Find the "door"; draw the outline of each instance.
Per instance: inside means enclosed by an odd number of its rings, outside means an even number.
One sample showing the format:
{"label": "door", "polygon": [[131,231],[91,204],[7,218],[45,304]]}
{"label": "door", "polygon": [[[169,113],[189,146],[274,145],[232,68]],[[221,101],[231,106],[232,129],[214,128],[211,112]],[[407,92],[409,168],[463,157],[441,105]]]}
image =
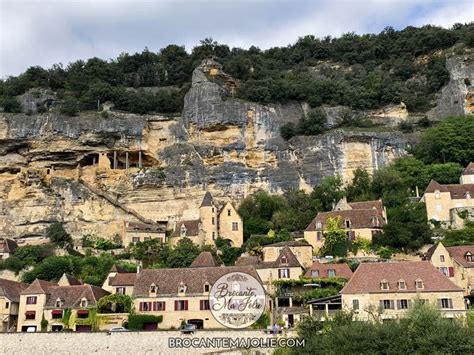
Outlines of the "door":
{"label": "door", "polygon": [[188,324],[192,324],[196,326],[196,329],[203,329],[204,327],[203,320],[201,319],[192,319],[187,321]]}
{"label": "door", "polygon": [[158,323],[154,322],[152,323],[144,323],[143,328],[143,330],[148,331],[156,331],[158,327]]}
{"label": "door", "polygon": [[89,325],[76,325],[76,332],[91,332],[91,326]]}

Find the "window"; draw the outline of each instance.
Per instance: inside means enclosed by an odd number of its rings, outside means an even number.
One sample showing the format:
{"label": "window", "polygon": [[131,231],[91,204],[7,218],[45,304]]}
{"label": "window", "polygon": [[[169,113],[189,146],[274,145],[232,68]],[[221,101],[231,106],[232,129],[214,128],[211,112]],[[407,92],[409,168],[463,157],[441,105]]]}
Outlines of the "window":
{"label": "window", "polygon": [[424,287],[423,281],[421,279],[417,279],[415,283],[416,289],[423,289]]}
{"label": "window", "polygon": [[231,211],[229,208],[227,211],[227,216],[231,216]]}
{"label": "window", "polygon": [[186,237],[186,233],[187,231],[185,225],[182,225],[181,228],[180,233],[181,237]]}
{"label": "window", "polygon": [[404,280],[399,280],[398,283],[398,289],[401,290],[406,290],[406,284]]}
{"label": "window", "polygon": [[381,290],[389,290],[389,286],[388,281],[384,280],[383,279],[380,283],[380,286]]}
{"label": "window", "polygon": [[25,319],[28,320],[34,320],[35,318],[36,312],[34,311],[26,311],[25,314]]}
{"label": "window", "polygon": [[36,304],[37,302],[37,297],[35,296],[28,296],[26,302],[26,304]]}
{"label": "window", "polygon": [[397,308],[400,309],[408,309],[410,305],[410,301],[405,299],[401,299],[403,300],[398,300],[397,303]]}
{"label": "window", "polygon": [[440,255],[440,262],[445,262],[445,258],[444,255]]}
{"label": "window", "polygon": [[392,300],[381,300],[380,303],[380,307],[385,310],[388,309],[394,309],[394,301]]}
{"label": "window", "polygon": [[232,222],[232,231],[238,231],[238,222]]}
{"label": "window", "polygon": [[465,255],[465,260],[468,262],[473,262],[474,260],[473,255],[469,252],[468,251]]}
{"label": "window", "polygon": [[150,287],[150,293],[155,293],[157,292],[157,288],[155,284],[152,284]]}
{"label": "window", "polygon": [[60,298],[58,298],[55,303],[55,306],[58,307],[62,307],[64,303],[63,302]]}
{"label": "window", "polygon": [[132,243],[135,243],[133,244],[140,242],[140,237],[132,237]]}
{"label": "window", "polygon": [[208,310],[210,309],[210,305],[209,300],[200,300],[200,310]]}
{"label": "window", "polygon": [[209,292],[210,290],[210,285],[206,283],[204,286],[204,292]]}
{"label": "window", "polygon": [[438,199],[440,198],[440,191],[439,190],[435,190],[435,198]]}
{"label": "window", "polygon": [[353,299],[352,302],[352,306],[353,310],[359,310],[359,300],[357,299]]}
{"label": "window", "polygon": [[125,287],[124,287],[117,287],[116,289],[116,293],[119,294],[123,294],[124,296],[126,289]]}
{"label": "window", "polygon": [[379,226],[379,221],[377,217],[372,217],[371,220],[373,226]]}
{"label": "window", "polygon": [[438,300],[438,307],[444,309],[453,309],[453,304],[452,299],[447,298],[443,298]]}
{"label": "window", "polygon": [[153,311],[165,311],[166,309],[166,305],[164,301],[156,301],[158,302],[153,302]]}
{"label": "window", "polygon": [[215,217],[212,217],[211,221],[212,219],[212,225],[215,225]]}
{"label": "window", "polygon": [[151,302],[140,302],[139,305],[139,311],[147,312],[148,311],[152,311],[153,303]]}
{"label": "window", "polygon": [[288,261],[286,256],[284,255],[282,255],[280,260],[282,264],[287,264]]}
{"label": "window", "polygon": [[62,319],[63,315],[63,311],[61,310],[53,310],[52,313],[52,319]]}
{"label": "window", "polygon": [[186,286],[182,281],[179,286],[178,291],[179,293],[183,293],[186,292]]}
{"label": "window", "polygon": [[176,300],[175,303],[175,311],[183,311],[188,310],[188,301],[186,300]]}
{"label": "window", "polygon": [[280,279],[283,278],[287,278],[291,277],[289,275],[289,269],[279,269],[278,272],[278,276]]}
{"label": "window", "polygon": [[7,302],[9,301],[5,302],[5,309],[8,309],[9,307],[9,302]]}
{"label": "window", "polygon": [[439,269],[441,273],[442,273],[446,276],[449,276],[449,272],[448,267],[440,267]]}
{"label": "window", "polygon": [[316,227],[317,229],[321,229],[322,228],[322,224],[319,220],[317,223],[316,221]]}
{"label": "window", "polygon": [[215,240],[215,233],[213,230],[212,235],[212,239]]}
{"label": "window", "polygon": [[334,277],[336,276],[336,272],[335,269],[328,269],[328,276],[329,278]]}
{"label": "window", "polygon": [[312,270],[311,273],[311,277],[314,278],[315,278],[319,277],[319,271],[317,270]]}
{"label": "window", "polygon": [[355,239],[355,231],[346,231],[346,235],[349,241],[350,239],[351,241]]}
{"label": "window", "polygon": [[83,298],[80,303],[80,307],[87,307],[88,305],[88,300],[84,298]]}
{"label": "window", "polygon": [[211,210],[213,214],[215,211],[214,207],[213,206]]}
{"label": "window", "polygon": [[351,221],[348,219],[346,219],[344,223],[345,223],[345,226],[346,228],[350,228],[351,226]]}
{"label": "window", "polygon": [[321,241],[322,237],[322,232],[321,231],[317,231],[316,238],[317,236],[317,241]]}

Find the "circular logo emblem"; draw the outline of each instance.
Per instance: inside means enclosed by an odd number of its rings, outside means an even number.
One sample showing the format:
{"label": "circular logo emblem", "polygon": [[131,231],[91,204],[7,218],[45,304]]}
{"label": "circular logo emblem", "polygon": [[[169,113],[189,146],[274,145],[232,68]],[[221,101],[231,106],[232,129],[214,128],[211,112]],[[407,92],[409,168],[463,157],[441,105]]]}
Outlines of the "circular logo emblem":
{"label": "circular logo emblem", "polygon": [[209,303],[211,312],[216,320],[221,324],[229,328],[245,328],[256,322],[260,317],[264,311],[266,299],[265,291],[261,283],[255,278],[247,273],[239,272],[231,272],[219,278],[213,285],[210,291],[209,298]]}

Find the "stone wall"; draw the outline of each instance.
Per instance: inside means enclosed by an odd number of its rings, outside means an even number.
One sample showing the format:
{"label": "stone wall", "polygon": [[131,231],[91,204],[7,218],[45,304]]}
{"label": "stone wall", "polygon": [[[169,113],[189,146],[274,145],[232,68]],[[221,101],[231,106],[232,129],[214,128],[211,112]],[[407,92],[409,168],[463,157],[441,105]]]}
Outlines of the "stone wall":
{"label": "stone wall", "polygon": [[[199,331],[194,335],[182,335],[177,331],[137,332],[102,333],[8,333],[0,334],[0,341],[2,354],[55,354],[59,355],[80,354],[168,354],[203,354],[218,353],[219,349],[185,349],[169,348],[168,343],[169,339],[173,337],[186,338],[220,338],[224,337],[232,339],[254,337],[265,339],[273,338],[273,335],[266,335],[261,331],[246,330],[238,331],[229,330],[227,331]],[[229,352],[230,349],[226,349],[225,354],[256,354],[256,351],[235,351]],[[258,349],[260,354],[270,354],[270,349]],[[296,334],[289,333],[292,338]]]}

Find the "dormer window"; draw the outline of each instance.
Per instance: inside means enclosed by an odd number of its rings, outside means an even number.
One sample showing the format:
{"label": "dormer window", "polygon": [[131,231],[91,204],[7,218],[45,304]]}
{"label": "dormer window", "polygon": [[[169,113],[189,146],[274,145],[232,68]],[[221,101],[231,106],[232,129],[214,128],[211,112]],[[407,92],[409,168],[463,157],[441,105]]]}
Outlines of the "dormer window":
{"label": "dormer window", "polygon": [[389,284],[387,280],[383,280],[380,282],[380,286],[381,290],[389,290]]}
{"label": "dormer window", "polygon": [[206,282],[204,286],[204,292],[207,293],[210,291],[210,284]]}
{"label": "dormer window", "polygon": [[435,198],[438,199],[440,198],[440,191],[439,190],[435,190]]}
{"label": "dormer window", "polygon": [[379,221],[377,217],[372,217],[371,220],[371,222],[373,226],[379,226]]}
{"label": "dormer window", "polygon": [[417,279],[415,282],[415,285],[417,290],[424,289],[424,284],[422,280],[421,279]]}
{"label": "dormer window", "polygon": [[336,277],[336,273],[335,269],[328,269],[327,274],[328,274],[328,278]]}
{"label": "dormer window", "polygon": [[466,199],[470,199],[471,197],[470,193],[468,190],[465,194]]}
{"label": "dormer window", "polygon": [[468,252],[466,252],[465,256],[465,260],[468,262],[474,262],[474,258],[472,254],[472,252],[471,254],[468,250]]}
{"label": "dormer window", "polygon": [[154,283],[150,285],[150,293],[156,293],[157,291],[157,287]]}
{"label": "dormer window", "polygon": [[185,293],[186,291],[186,286],[182,281],[179,286],[178,291],[180,293]]}
{"label": "dormer window", "polygon": [[398,289],[401,290],[406,290],[406,282],[403,280],[399,280],[398,283]]}
{"label": "dormer window", "polygon": [[80,303],[80,307],[84,307],[83,308],[88,306],[88,300],[86,298],[82,298]]}
{"label": "dormer window", "polygon": [[280,257],[282,258],[280,259],[282,264],[287,264],[288,261],[286,256],[284,255]]}
{"label": "dormer window", "polygon": [[183,224],[181,227],[180,233],[181,237],[186,237],[186,234],[187,230],[185,225]]}
{"label": "dormer window", "polygon": [[63,300],[62,300],[59,298],[57,298],[55,305],[55,306],[59,308],[62,307],[63,307],[64,303]]}
{"label": "dormer window", "polygon": [[316,221],[316,229],[321,229],[322,228],[322,224],[319,220],[317,223]]}
{"label": "dormer window", "polygon": [[350,219],[346,219],[344,223],[346,228],[351,228],[351,223]]}

